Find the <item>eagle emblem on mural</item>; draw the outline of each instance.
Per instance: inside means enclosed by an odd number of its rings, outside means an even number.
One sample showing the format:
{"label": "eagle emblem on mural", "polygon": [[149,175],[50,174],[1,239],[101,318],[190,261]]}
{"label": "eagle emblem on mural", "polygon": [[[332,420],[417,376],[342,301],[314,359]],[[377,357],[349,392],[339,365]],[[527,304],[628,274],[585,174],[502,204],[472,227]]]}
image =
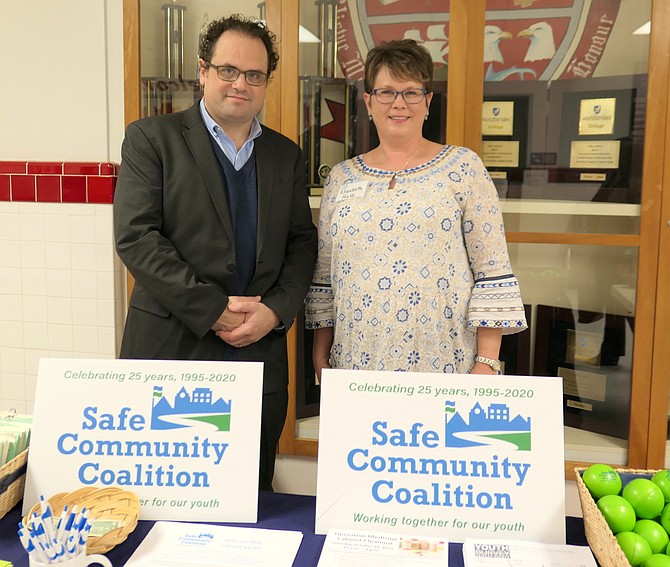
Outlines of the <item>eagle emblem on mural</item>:
{"label": "eagle emblem on mural", "polygon": [[[592,77],[600,61],[619,11],[620,0],[494,0],[487,0],[484,47],[485,81],[515,80],[551,80]],[[433,58],[436,80],[445,79],[449,55],[449,27],[450,23],[449,0],[338,0],[337,8],[338,61],[344,76],[351,79],[360,79],[363,75],[363,62],[370,47],[383,41],[401,38],[412,38],[427,48]]]}

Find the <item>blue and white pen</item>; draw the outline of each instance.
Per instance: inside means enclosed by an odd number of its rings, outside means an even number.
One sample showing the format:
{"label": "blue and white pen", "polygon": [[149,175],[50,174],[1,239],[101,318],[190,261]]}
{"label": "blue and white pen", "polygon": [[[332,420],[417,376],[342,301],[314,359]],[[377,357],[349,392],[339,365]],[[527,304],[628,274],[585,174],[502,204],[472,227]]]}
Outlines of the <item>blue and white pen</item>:
{"label": "blue and white pen", "polygon": [[38,562],[43,563],[48,563],[49,559],[42,549],[40,547],[36,547],[34,543],[30,540],[28,547],[25,548],[29,556],[33,558]]}
{"label": "blue and white pen", "polygon": [[20,529],[18,533],[20,541],[28,554],[33,559],[38,562],[44,563],[48,561],[46,556],[35,544],[28,534],[24,529]]}
{"label": "blue and white pen", "polygon": [[74,536],[75,543],[77,542],[79,533],[87,521],[89,513],[85,506],[77,515],[71,514],[70,516],[64,530],[64,536],[69,545],[70,540],[70,536]]}
{"label": "blue and white pen", "polygon": [[86,544],[87,538],[91,528],[91,526],[87,524],[82,531],[81,531],[76,535],[77,539],[76,544],[76,555],[82,552],[86,553]]}
{"label": "blue and white pen", "polygon": [[72,530],[79,530],[83,526],[82,522],[84,517],[88,515],[87,507],[83,507],[79,513],[78,513],[74,519],[72,527]]}
{"label": "blue and white pen", "polygon": [[50,544],[58,559],[65,555],[65,548],[62,542],[58,540],[54,539]]}
{"label": "blue and white pen", "polygon": [[66,540],[70,532],[73,524],[77,516],[78,512],[78,506],[74,505],[70,512],[65,524],[63,531],[63,535],[64,535]]}
{"label": "blue and white pen", "polygon": [[79,553],[78,544],[78,537],[73,533],[68,536],[68,538],[65,547],[66,554],[71,557],[75,556]]}
{"label": "blue and white pen", "polygon": [[39,546],[42,550],[47,558],[47,563],[54,562],[57,558],[57,554],[54,550],[49,543],[45,544],[39,543]]}
{"label": "blue and white pen", "polygon": [[68,505],[65,505],[61,513],[60,517],[56,526],[56,536],[55,536],[58,541],[62,541],[62,537],[68,517],[68,509],[69,509]]}
{"label": "blue and white pen", "polygon": [[84,507],[81,517],[80,522],[78,527],[79,531],[81,531],[89,524],[90,510],[85,508]]}
{"label": "blue and white pen", "polygon": [[31,522],[32,528],[29,533],[29,534],[34,541],[36,546],[41,545],[47,545],[49,542],[48,538],[45,532],[43,524],[34,520]]}
{"label": "blue and white pen", "polygon": [[45,531],[47,538],[49,542],[53,541],[56,535],[53,520],[53,515],[51,507],[48,501],[47,501],[42,494],[40,497],[41,521]]}

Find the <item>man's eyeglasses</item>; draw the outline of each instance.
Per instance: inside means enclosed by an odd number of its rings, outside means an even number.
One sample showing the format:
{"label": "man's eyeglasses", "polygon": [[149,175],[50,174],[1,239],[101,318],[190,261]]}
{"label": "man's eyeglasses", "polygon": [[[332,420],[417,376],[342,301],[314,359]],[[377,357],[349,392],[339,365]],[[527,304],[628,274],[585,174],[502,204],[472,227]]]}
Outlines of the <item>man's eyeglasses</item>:
{"label": "man's eyeglasses", "polygon": [[389,104],[395,102],[395,101],[399,94],[407,104],[417,104],[424,100],[427,90],[418,88],[408,89],[401,91],[385,88],[378,88],[372,90],[371,94],[374,95],[378,102],[382,104]]}
{"label": "man's eyeglasses", "polygon": [[257,71],[242,71],[233,66],[225,65],[214,65],[210,63],[206,63],[207,66],[215,69],[219,79],[228,82],[234,82],[242,74],[244,75],[246,83],[251,86],[261,86],[267,82],[268,78],[268,74]]}

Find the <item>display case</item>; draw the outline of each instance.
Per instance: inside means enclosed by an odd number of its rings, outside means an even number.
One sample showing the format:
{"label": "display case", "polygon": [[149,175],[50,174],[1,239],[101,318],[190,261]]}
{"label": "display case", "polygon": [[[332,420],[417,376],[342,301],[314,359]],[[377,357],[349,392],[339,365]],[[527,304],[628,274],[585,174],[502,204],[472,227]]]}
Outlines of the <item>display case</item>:
{"label": "display case", "polygon": [[538,305],[535,329],[535,353],[533,374],[540,376],[561,376],[563,385],[564,422],[567,426],[627,440],[630,415],[630,375],[634,318],[623,315]]}
{"label": "display case", "polygon": [[[665,328],[670,317],[670,198],[666,189],[670,175],[668,88],[670,81],[670,12],[664,2],[607,0],[596,3],[563,2],[551,9],[543,0],[527,3],[498,0],[455,0],[418,11],[411,3],[375,3],[363,0],[338,2],[337,25],[331,36],[338,38],[338,66],[332,78],[360,81],[367,46],[388,37],[414,36],[434,53],[442,110],[437,127],[447,143],[465,145],[482,154],[482,141],[518,141],[519,165],[489,165],[499,189],[513,268],[519,277],[524,301],[531,307],[531,330],[527,333],[531,373],[536,362],[540,304],[554,310],[611,314],[623,319],[630,367],[622,387],[625,395],[616,404],[628,407],[618,417],[618,437],[589,430],[580,423],[565,426],[566,475],[575,463],[599,461],[639,468],[660,468],[670,462],[670,452],[666,449],[669,381],[666,358],[670,348],[670,335]],[[300,44],[298,30],[300,24],[319,36],[318,6],[310,0],[268,1],[268,21],[280,40],[282,59],[266,104],[266,122],[299,142],[301,133],[300,76],[321,76],[316,55],[322,44]],[[297,323],[290,357],[292,402],[280,448],[281,453],[317,456],[318,416],[295,420],[297,407],[313,413],[319,392],[307,366],[301,372],[310,381],[298,386],[300,357],[305,358],[311,346]],[[139,63],[132,56],[140,25],[133,26],[132,13],[139,13],[139,0],[123,0],[127,31],[126,54],[127,82],[126,119],[140,117]],[[483,102],[513,102],[521,121],[513,123],[511,134],[485,133],[482,120]],[[599,152],[614,159],[613,144],[582,148],[572,142],[619,141],[618,167],[585,167]],[[589,134],[587,123],[609,106],[614,98],[615,118],[608,134]],[[530,46],[540,35],[543,21],[551,27],[554,43],[544,56]],[[583,375],[569,377],[575,401],[585,403]],[[651,36],[633,33],[650,20]],[[146,78],[163,75],[161,68],[143,73]],[[573,371],[566,355],[562,368]],[[317,216],[319,196],[311,199]],[[529,68],[533,73],[506,73]],[[589,395],[598,394],[598,379]],[[362,129],[358,120],[356,141]]]}

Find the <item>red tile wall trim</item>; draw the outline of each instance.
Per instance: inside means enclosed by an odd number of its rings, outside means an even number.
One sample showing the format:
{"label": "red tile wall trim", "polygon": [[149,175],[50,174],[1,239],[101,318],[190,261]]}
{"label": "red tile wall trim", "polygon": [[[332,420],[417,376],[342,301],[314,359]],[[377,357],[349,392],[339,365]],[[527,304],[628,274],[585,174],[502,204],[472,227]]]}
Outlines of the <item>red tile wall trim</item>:
{"label": "red tile wall trim", "polygon": [[118,172],[118,164],[107,162],[54,162],[32,161],[0,161],[0,201],[29,202],[111,204],[113,199]]}

